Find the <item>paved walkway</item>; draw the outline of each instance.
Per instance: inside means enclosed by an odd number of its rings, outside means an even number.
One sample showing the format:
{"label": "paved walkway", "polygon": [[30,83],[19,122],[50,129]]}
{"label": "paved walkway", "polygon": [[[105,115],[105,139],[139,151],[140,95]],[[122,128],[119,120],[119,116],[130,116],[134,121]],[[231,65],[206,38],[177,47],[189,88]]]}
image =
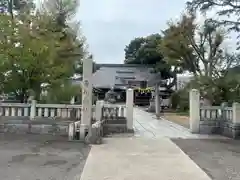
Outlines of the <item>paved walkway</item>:
{"label": "paved walkway", "polygon": [[[203,170],[196,165],[182,150],[169,139],[174,138],[190,139],[203,138],[210,138],[209,136],[203,135],[195,135],[190,133],[189,130],[179,125],[173,123],[164,119],[158,120],[151,114],[135,107],[134,112],[134,127],[135,133],[134,137],[113,137],[105,139],[107,141],[102,145],[97,145],[92,147],[82,174],[81,180],[147,180],[145,179],[154,180],[210,180],[210,179]],[[219,138],[219,136],[211,136],[211,138]]]}
{"label": "paved walkway", "polygon": [[129,137],[127,138],[107,138],[105,144],[93,146],[88,157],[82,175],[81,180],[155,180],[211,180],[201,169],[170,140],[167,138],[151,139],[145,138]]}
{"label": "paved walkway", "polygon": [[156,119],[155,115],[147,112],[139,108],[134,108],[134,126],[135,136],[139,137],[154,138],[164,137],[173,138],[193,139],[196,138],[221,138],[220,136],[216,135],[217,136],[211,135],[212,136],[206,135],[192,134],[188,129],[184,127],[169,121],[162,119]]}

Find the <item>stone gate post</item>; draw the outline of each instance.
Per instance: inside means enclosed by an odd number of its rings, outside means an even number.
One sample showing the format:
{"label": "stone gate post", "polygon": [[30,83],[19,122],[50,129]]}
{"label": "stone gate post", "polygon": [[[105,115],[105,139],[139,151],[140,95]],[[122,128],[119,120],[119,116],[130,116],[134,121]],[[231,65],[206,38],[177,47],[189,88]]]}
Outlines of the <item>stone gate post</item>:
{"label": "stone gate post", "polygon": [[86,130],[89,129],[90,129],[92,116],[92,77],[93,63],[92,59],[84,59],[83,62],[83,72],[82,91],[82,108],[80,132],[80,139],[84,139],[85,138]]}
{"label": "stone gate post", "polygon": [[200,94],[198,90],[196,89],[192,89],[189,94],[189,105],[190,115],[189,119],[190,123],[190,129],[192,133],[199,133],[200,127],[199,129],[200,121]]}
{"label": "stone gate post", "polygon": [[232,134],[232,136],[235,140],[235,138],[239,138],[240,134],[240,104],[235,102],[234,104],[233,102],[232,109],[232,130],[231,128]]}
{"label": "stone gate post", "polygon": [[33,120],[35,118],[36,114],[36,102],[37,104],[36,100],[32,99],[34,100],[31,100],[30,113],[30,120]]}
{"label": "stone gate post", "polygon": [[102,110],[104,103],[104,101],[100,100],[99,99],[96,103],[96,110],[95,111],[96,121],[101,121],[102,119]]}
{"label": "stone gate post", "polygon": [[127,126],[128,130],[132,131],[133,129],[133,114],[134,98],[134,93],[133,89],[127,89],[126,98],[126,110]]}

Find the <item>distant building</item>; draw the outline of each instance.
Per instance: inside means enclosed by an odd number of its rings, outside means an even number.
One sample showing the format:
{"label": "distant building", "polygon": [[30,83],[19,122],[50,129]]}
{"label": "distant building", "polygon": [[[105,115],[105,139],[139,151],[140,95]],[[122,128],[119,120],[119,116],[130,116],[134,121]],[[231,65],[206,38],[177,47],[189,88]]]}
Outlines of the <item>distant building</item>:
{"label": "distant building", "polygon": [[[160,80],[156,74],[152,73],[153,68],[145,65],[127,64],[96,64],[97,69],[93,74],[92,80],[93,86],[94,91],[96,92],[99,99],[103,99],[107,91],[114,87],[114,91],[118,93],[121,98],[121,100],[125,101],[126,95],[125,93],[127,88],[132,88],[134,89],[151,87],[154,83],[158,81],[158,79]],[[82,79],[80,77],[79,79],[72,80],[73,85],[74,84],[80,84]],[[149,96],[146,92],[145,95],[142,95],[141,96],[141,100],[143,97],[147,97],[147,99],[151,98],[151,91]],[[141,93],[135,93],[135,98],[139,97]]]}

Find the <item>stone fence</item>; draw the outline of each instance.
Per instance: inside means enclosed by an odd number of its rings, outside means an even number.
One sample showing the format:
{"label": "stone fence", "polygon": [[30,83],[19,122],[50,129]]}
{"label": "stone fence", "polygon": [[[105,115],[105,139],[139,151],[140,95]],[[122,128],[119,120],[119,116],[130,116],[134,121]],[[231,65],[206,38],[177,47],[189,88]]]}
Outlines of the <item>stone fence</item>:
{"label": "stone fence", "polygon": [[190,91],[190,129],[192,133],[209,134],[220,134],[229,137],[233,138],[237,138],[240,137],[240,104],[237,103],[233,103],[232,107],[228,107],[223,104],[222,106],[207,106],[201,105],[200,100],[200,94],[198,90],[194,89]]}
{"label": "stone fence", "polygon": [[83,123],[83,114],[86,107],[84,109],[82,105],[60,104],[39,104],[34,100],[30,103],[25,104],[23,103],[0,103],[0,133],[4,133],[8,132],[13,133],[27,133],[42,134],[65,135],[69,136],[69,139],[84,139],[88,133],[88,138],[93,139],[95,133],[98,138],[113,133],[118,133],[133,132],[133,90],[131,89],[127,91],[127,99],[126,104],[122,105],[113,104],[109,104],[102,101],[97,101],[96,105],[92,105],[92,110],[88,117],[91,125],[87,125]]}
{"label": "stone fence", "polygon": [[[96,118],[96,122],[92,125],[88,131],[88,136],[87,134],[86,141],[89,143],[97,144],[101,143],[101,138],[106,135],[109,135],[115,133],[133,133],[133,109],[134,105],[133,98],[133,90],[128,88],[127,92],[126,105],[107,104],[102,101],[97,101],[96,104],[95,112]],[[71,130],[70,138],[70,140],[73,135],[73,133]],[[81,128],[79,131],[81,132]]]}
{"label": "stone fence", "polygon": [[[0,118],[4,116],[4,119],[19,119],[17,118],[24,119],[22,118],[33,120],[38,118],[64,120],[71,120],[76,121],[81,120],[81,117],[82,105],[62,104],[37,104],[35,100],[33,100],[32,103],[24,104],[26,103],[1,103],[0,106]],[[92,118],[95,119],[95,106],[93,106],[92,111]]]}

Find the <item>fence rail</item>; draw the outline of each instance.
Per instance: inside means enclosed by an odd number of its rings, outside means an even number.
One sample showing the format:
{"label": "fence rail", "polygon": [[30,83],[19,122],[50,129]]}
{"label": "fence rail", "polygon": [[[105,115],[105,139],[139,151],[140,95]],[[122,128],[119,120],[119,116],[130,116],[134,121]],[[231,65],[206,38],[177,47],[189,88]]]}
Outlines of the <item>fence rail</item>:
{"label": "fence rail", "polygon": [[104,105],[102,109],[102,118],[105,119],[116,119],[116,120],[120,118],[125,118],[126,116],[126,106],[116,105],[111,106],[109,105]]}
{"label": "fence rail", "polygon": [[82,106],[80,105],[76,105],[58,104],[36,104],[36,111],[35,116],[38,117],[46,117],[59,118],[68,119],[73,118],[77,120],[80,120],[81,118],[81,112]]}
{"label": "fence rail", "polygon": [[22,117],[26,117],[30,116],[30,112],[31,104],[15,103],[4,103],[0,104],[0,116],[13,116]]}
{"label": "fence rail", "polygon": [[[31,111],[32,107],[34,109],[32,113],[34,113],[33,116],[35,118],[50,118],[63,119],[67,119],[80,120],[81,118],[82,105],[62,104],[38,104],[12,103],[1,103],[0,106],[0,117],[30,117],[31,115]],[[95,116],[95,106],[93,106],[92,109],[92,117],[94,120]]]}
{"label": "fence rail", "polygon": [[232,121],[233,114],[232,113],[232,108],[230,107],[213,106],[212,106],[204,106],[200,107],[200,121],[217,121],[221,120],[226,121]]}

